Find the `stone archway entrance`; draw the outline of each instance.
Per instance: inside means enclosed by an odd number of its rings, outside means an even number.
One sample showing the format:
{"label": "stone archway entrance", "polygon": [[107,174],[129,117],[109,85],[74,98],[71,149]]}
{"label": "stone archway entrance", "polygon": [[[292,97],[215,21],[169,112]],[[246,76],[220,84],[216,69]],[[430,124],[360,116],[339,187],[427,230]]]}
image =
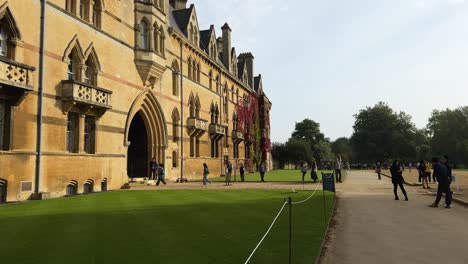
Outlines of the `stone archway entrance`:
{"label": "stone archway entrance", "polygon": [[156,97],[150,90],[146,90],[138,96],[132,105],[127,120],[125,134],[125,145],[128,146],[127,159],[127,175],[131,178],[144,178],[149,176],[149,162],[154,156],[159,164],[165,164],[165,151],[167,147],[167,130],[166,123],[162,109]]}
{"label": "stone archway entrance", "polygon": [[139,111],[133,118],[130,127],[128,138],[130,144],[128,148],[127,165],[127,171],[129,178],[140,178],[147,177],[148,173],[148,146],[147,129],[145,125],[144,121]]}

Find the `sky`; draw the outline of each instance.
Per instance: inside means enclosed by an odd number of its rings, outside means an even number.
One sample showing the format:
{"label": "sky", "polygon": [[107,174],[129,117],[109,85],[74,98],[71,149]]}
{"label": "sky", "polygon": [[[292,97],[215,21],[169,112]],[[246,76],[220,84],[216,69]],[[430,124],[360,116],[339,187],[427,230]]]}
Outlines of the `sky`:
{"label": "sky", "polygon": [[255,73],[262,74],[264,90],[273,104],[271,114],[271,142],[284,142],[290,137],[296,122],[309,118],[319,123],[323,133],[332,140],[343,136],[349,137],[353,134],[354,115],[367,106],[373,106],[381,100],[397,111],[403,111],[412,116],[417,128],[424,128],[433,109],[455,108],[468,105],[468,0],[295,0],[291,1],[277,0],[201,0],[194,1],[201,30],[209,28],[211,24],[215,25],[217,37],[221,36],[221,26],[227,21],[232,29],[232,44],[238,53],[250,51],[255,57]]}

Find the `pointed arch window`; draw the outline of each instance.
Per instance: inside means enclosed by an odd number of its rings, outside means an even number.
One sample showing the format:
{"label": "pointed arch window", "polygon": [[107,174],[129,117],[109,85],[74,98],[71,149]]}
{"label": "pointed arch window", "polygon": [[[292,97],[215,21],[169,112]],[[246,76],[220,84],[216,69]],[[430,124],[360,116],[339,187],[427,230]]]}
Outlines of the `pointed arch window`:
{"label": "pointed arch window", "polygon": [[3,24],[4,23],[0,24],[0,56],[8,57],[8,35],[4,26]]}
{"label": "pointed arch window", "polygon": [[85,70],[84,83],[95,86],[97,86],[97,72],[98,72],[95,61],[94,60],[91,56],[89,56],[85,63]]}
{"label": "pointed arch window", "polygon": [[173,142],[174,142],[178,141],[179,135],[178,130],[179,132],[180,116],[177,108],[174,108],[172,115],[172,128]]}
{"label": "pointed arch window", "polygon": [[173,61],[172,66],[172,93],[174,96],[178,96],[179,94],[179,66],[177,62],[178,61]]}
{"label": "pointed arch window", "polygon": [[218,93],[219,95],[220,91],[220,78],[218,74],[216,77],[216,93]]}
{"label": "pointed arch window", "polygon": [[160,48],[159,52],[163,57],[165,54],[165,40],[166,36],[165,35],[163,26],[160,26],[159,31],[160,36],[160,40],[158,41],[160,41],[159,48]]}
{"label": "pointed arch window", "polygon": [[196,74],[197,74],[196,76],[197,82],[200,82],[201,72],[201,67],[200,63],[197,63],[197,69]]}
{"label": "pointed arch window", "polygon": [[148,27],[148,23],[144,20],[143,19],[140,23],[140,29],[139,33],[140,37],[140,48],[143,49],[148,50],[149,48]]}
{"label": "pointed arch window", "polygon": [[236,94],[236,103],[239,104],[239,90],[237,87]]}
{"label": "pointed arch window", "polygon": [[80,73],[81,70],[80,65],[81,61],[77,51],[75,46],[75,48],[73,48],[68,57],[68,64],[67,68],[68,80],[71,80],[80,81],[81,78]]}
{"label": "pointed arch window", "polygon": [[154,51],[160,55],[161,49],[160,43],[161,45],[160,36],[160,31],[159,27],[157,23],[156,22],[153,26],[153,30],[154,44]]}
{"label": "pointed arch window", "polygon": [[214,71],[210,70],[209,75],[209,89],[212,90],[213,86],[212,88],[213,82],[213,72]]}
{"label": "pointed arch window", "polygon": [[188,62],[188,77],[189,79],[193,79],[193,73],[192,66],[193,66],[191,57],[189,57]]}

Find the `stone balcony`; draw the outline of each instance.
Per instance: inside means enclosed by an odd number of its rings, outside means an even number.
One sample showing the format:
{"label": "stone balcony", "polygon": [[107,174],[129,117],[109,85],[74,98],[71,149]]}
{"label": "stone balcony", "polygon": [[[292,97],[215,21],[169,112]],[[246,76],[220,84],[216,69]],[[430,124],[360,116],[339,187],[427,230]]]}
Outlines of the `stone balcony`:
{"label": "stone balcony", "polygon": [[9,97],[14,98],[14,104],[17,105],[21,102],[24,97],[28,92],[33,90],[34,82],[33,77],[34,67],[11,60],[0,56],[0,92],[5,92]]}
{"label": "stone balcony", "polygon": [[197,137],[202,135],[207,131],[208,127],[208,121],[195,117],[189,117],[187,120],[187,126],[190,136],[195,136]]}
{"label": "stone balcony", "polygon": [[244,140],[244,132],[236,130],[233,130],[232,133],[232,138],[235,143],[239,143]]}
{"label": "stone balcony", "polygon": [[61,89],[62,100],[64,103],[64,107],[63,111],[66,112],[70,111],[74,107],[78,108],[80,112],[87,111],[95,111],[95,115],[101,116],[107,110],[112,108],[111,103],[111,97],[112,91],[76,81],[72,80],[63,80]]}
{"label": "stone balcony", "polygon": [[218,124],[213,124],[213,123],[209,125],[209,132],[212,138],[212,139],[216,139],[218,140],[225,136],[225,134],[226,126]]}

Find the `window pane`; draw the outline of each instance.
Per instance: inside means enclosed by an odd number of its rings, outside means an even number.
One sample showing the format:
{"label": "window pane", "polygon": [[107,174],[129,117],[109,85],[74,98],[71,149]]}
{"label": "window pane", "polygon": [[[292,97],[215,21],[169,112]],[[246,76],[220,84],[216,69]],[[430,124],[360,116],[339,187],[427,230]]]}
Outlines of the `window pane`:
{"label": "window pane", "polygon": [[84,145],[85,151],[86,153],[93,154],[95,153],[95,117],[90,116],[86,116],[85,121],[84,141],[85,147]]}
{"label": "window pane", "polygon": [[76,113],[70,113],[68,114],[67,123],[67,151],[70,152],[74,153],[78,152],[76,141],[77,140],[78,128],[78,114]]}

